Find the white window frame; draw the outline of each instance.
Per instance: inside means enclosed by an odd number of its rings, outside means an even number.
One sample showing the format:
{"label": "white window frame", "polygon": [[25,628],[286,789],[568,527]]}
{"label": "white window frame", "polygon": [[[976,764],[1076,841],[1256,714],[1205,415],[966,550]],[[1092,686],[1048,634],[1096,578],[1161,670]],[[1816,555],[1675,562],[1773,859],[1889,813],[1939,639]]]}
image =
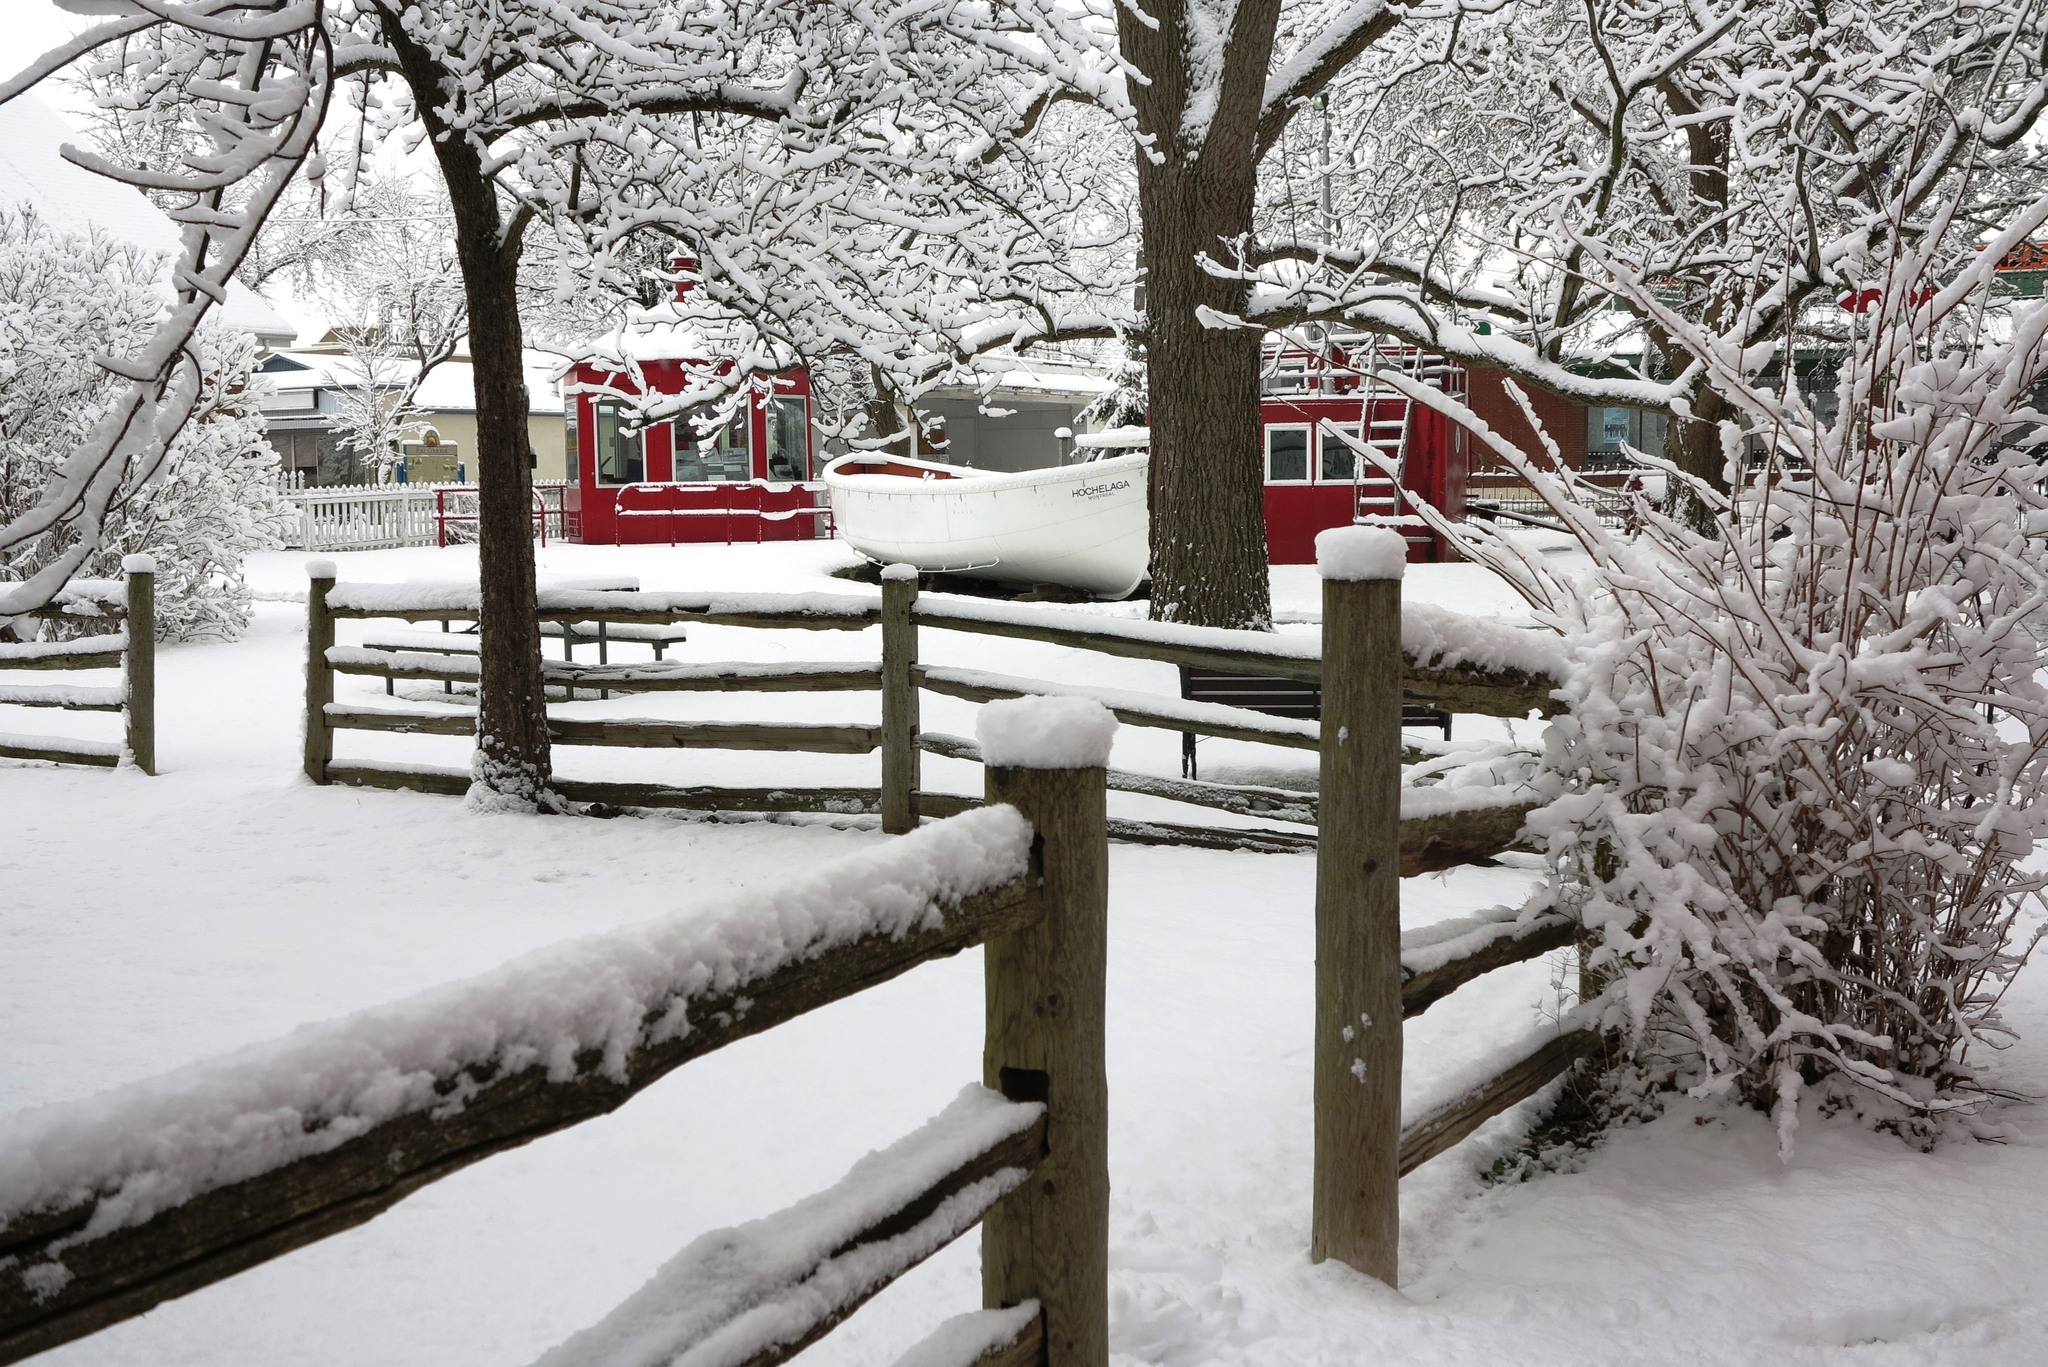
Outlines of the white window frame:
{"label": "white window frame", "polygon": [[[1316,427],[1313,470],[1315,475],[1315,482],[1325,484],[1337,483],[1350,484],[1354,482],[1355,475],[1325,476],[1322,455],[1328,437],[1321,430],[1322,424],[1318,423]],[[1364,429],[1362,420],[1358,423],[1349,423],[1330,421],[1330,425],[1361,441]],[[1356,460],[1354,452],[1354,467]]]}
{"label": "white window frame", "polygon": [[[1317,468],[1316,457],[1317,453],[1313,424],[1290,422],[1264,425],[1262,438],[1264,483],[1268,485],[1301,486],[1313,484]],[[1304,477],[1299,479],[1276,479],[1273,475],[1273,435],[1279,432],[1300,432],[1304,439],[1306,466]]]}

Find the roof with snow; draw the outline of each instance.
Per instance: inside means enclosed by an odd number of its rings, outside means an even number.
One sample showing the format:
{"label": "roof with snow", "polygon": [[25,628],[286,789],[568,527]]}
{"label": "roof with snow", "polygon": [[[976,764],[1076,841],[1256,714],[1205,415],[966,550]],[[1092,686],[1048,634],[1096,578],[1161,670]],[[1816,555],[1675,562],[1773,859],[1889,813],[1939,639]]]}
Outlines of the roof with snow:
{"label": "roof with snow", "polygon": [[[318,405],[300,399],[310,391],[361,388],[368,382],[379,388],[396,389],[410,379],[414,367],[411,361],[376,362],[369,365],[328,350],[293,349],[279,352],[263,365],[263,372],[271,393],[259,404],[268,415],[278,416],[319,411]],[[428,374],[413,402],[423,412],[475,412],[473,365],[466,357],[445,360]],[[531,413],[561,413],[563,406],[558,378],[559,360],[545,353],[530,350],[525,353],[525,379]]]}
{"label": "roof with snow", "polygon": [[[181,230],[138,189],[86,170],[62,157],[63,145],[83,141],[79,133],[33,93],[24,93],[0,106],[0,200],[30,203],[45,220],[67,231],[82,232],[95,227],[118,239],[148,250],[175,255],[181,248]],[[253,335],[261,345],[274,349],[291,345],[297,330],[259,295],[238,282],[232,282],[221,315],[226,323]]]}

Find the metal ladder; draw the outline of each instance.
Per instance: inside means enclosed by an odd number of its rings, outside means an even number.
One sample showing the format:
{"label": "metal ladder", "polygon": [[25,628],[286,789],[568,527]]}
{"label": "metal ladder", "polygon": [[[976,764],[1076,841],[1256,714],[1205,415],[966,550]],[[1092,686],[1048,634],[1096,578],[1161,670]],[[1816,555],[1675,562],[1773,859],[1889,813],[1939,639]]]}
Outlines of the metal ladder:
{"label": "metal ladder", "polygon": [[1361,440],[1395,471],[1393,479],[1361,457],[1354,464],[1354,524],[1396,527],[1412,545],[1430,540],[1424,523],[1406,509],[1405,488],[1413,406],[1408,396],[1381,383],[1381,372],[1391,368],[1421,379],[1424,366],[1422,355],[1402,349],[1389,358],[1375,344],[1365,367],[1361,412]]}

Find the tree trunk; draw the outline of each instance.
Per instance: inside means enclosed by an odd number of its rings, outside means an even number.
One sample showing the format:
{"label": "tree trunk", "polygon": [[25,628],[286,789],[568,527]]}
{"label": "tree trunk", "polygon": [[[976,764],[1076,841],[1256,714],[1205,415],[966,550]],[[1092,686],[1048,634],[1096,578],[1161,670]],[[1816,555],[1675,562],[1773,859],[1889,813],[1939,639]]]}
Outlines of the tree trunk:
{"label": "tree trunk", "polygon": [[1190,95],[1190,29],[1182,4],[1157,5],[1156,28],[1138,18],[1136,6],[1118,7],[1123,54],[1151,79],[1130,85],[1141,129],[1154,139],[1136,158],[1146,277],[1146,355],[1151,443],[1149,503],[1153,618],[1208,626],[1263,629],[1270,625],[1260,412],[1260,333],[1204,325],[1200,309],[1239,314],[1246,298],[1243,285],[1213,277],[1199,263],[1204,255],[1228,262],[1235,243],[1252,231],[1257,177],[1257,126],[1278,15],[1278,0],[1243,0],[1222,51],[1223,68],[1215,111],[1200,142],[1189,145],[1182,132]]}
{"label": "tree trunk", "polygon": [[516,289],[521,232],[508,220],[474,145],[438,117],[451,78],[394,22],[385,24],[385,37],[397,54],[448,192],[466,297],[476,406],[481,658],[478,691],[479,710],[470,802],[476,805],[517,810],[546,810],[554,806],[550,747],[542,676],[533,545],[533,500],[521,323]]}

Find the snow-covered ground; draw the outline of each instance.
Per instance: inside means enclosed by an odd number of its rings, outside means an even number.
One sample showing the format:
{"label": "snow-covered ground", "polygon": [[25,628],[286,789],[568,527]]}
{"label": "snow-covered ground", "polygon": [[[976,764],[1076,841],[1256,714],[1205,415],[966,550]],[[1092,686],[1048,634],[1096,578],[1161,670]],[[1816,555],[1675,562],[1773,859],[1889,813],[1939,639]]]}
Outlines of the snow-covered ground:
{"label": "snow-covered ground", "polygon": [[[1402,1290],[1307,1262],[1313,863],[1309,858],[1113,846],[1109,1018],[1112,1125],[1112,1346],[1120,1364],[1611,1363],[2038,1364],[2048,1360],[2048,1112],[2016,1103],[1994,1117],[2007,1141],[1920,1154],[1843,1122],[1808,1116],[1788,1166],[1761,1116],[1687,1104],[1615,1138],[1574,1173],[1489,1189],[1476,1178],[1527,1118],[1510,1115],[1405,1182]],[[159,778],[6,764],[0,780],[0,1113],[85,1094],[488,968],[529,949],[761,883],[884,839],[864,824],[472,816],[452,799],[307,786],[298,777],[304,556],[273,556],[252,567],[263,602],[245,640],[160,653]],[[51,1365],[514,1367],[602,1316],[696,1234],[770,1213],[818,1189],[944,1107],[979,1071],[980,963],[968,953],[694,1063],[615,1114],[462,1172],[374,1222],[48,1356]],[[871,591],[823,577],[845,552],[806,543],[771,547],[545,548],[544,574],[636,573],[646,588]],[[1407,1082],[1414,1102],[1556,1008],[1551,964],[1486,978],[1410,1025]],[[979,1296],[972,1237],[892,1288],[806,1356],[813,1363],[883,1363]],[[873,782],[873,758],[563,750],[557,766],[570,775],[739,784]],[[926,662],[1171,693],[1172,668],[996,639],[926,632]],[[867,719],[872,695],[660,695],[573,704],[586,715]],[[874,634],[702,629],[671,659],[872,659]],[[1403,918],[1420,924],[1517,897],[1529,875],[1496,868],[1409,881]],[[2048,1094],[2048,987],[2024,977],[2009,1006],[2026,1039],[2003,1059],[2008,1086]],[[1414,567],[1406,595],[1475,612],[1514,613],[1517,604],[1476,566]],[[1205,741],[1205,777],[1311,779],[1313,754]],[[459,578],[474,570],[463,550],[340,556],[343,579]],[[340,754],[460,765],[459,740],[342,734]],[[1118,766],[1176,773],[1178,736],[1126,727],[1115,745]],[[113,735],[113,719],[0,711],[0,730]],[[971,736],[973,705],[928,696],[924,726]],[[1277,607],[1314,608],[1312,571],[1276,571]],[[975,766],[926,757],[928,786],[976,792]],[[1201,819],[1184,809],[1114,794],[1114,811]],[[374,703],[378,685],[345,678],[340,697]],[[1459,738],[1496,734],[1502,724],[1461,718]]]}

